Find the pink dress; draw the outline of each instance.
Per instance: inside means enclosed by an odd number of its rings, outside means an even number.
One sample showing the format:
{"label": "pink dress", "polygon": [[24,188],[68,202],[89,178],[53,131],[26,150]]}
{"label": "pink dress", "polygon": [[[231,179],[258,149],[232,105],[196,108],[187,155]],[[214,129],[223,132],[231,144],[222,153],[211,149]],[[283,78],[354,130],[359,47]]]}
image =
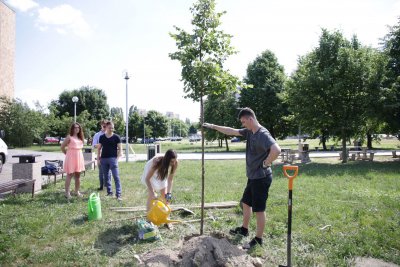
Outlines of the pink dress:
{"label": "pink dress", "polygon": [[85,170],[84,158],[82,153],[83,143],[80,139],[70,136],[70,141],[67,147],[67,151],[64,163],[64,170],[67,174],[71,174],[77,172],[81,172]]}

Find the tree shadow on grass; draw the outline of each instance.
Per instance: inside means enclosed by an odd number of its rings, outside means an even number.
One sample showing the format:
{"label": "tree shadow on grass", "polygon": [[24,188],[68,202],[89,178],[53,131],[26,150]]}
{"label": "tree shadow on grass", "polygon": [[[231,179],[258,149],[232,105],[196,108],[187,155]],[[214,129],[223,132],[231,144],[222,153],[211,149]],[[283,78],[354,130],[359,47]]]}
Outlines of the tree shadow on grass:
{"label": "tree shadow on grass", "polygon": [[16,194],[15,197],[11,195],[2,200],[1,203],[7,205],[26,205],[30,203],[41,204],[54,204],[67,205],[71,203],[80,202],[87,202],[88,198],[81,198],[73,197],[69,200],[65,199],[64,192],[46,191],[42,191],[41,193],[37,194],[32,198],[30,193],[24,194]]}
{"label": "tree shadow on grass", "polygon": [[[303,174],[312,177],[326,177],[334,175],[335,176],[341,176],[346,174],[350,174],[360,176],[364,176],[368,173],[373,172],[379,175],[380,173],[385,174],[393,174],[400,173],[400,166],[399,162],[392,161],[382,162],[351,161],[345,164],[341,164],[319,163],[312,162],[307,164],[295,164],[299,166],[299,175]],[[282,166],[275,166],[274,169],[274,176],[279,177],[283,179]]]}
{"label": "tree shadow on grass", "polygon": [[121,226],[110,228],[105,231],[100,233],[95,243],[95,248],[100,249],[102,254],[111,257],[115,255],[127,245],[132,245],[138,243],[139,241],[137,237],[137,227],[133,224],[126,224]]}
{"label": "tree shadow on grass", "polygon": [[72,220],[72,223],[77,226],[81,226],[88,222],[88,216],[86,215],[82,215],[78,217],[77,217]]}

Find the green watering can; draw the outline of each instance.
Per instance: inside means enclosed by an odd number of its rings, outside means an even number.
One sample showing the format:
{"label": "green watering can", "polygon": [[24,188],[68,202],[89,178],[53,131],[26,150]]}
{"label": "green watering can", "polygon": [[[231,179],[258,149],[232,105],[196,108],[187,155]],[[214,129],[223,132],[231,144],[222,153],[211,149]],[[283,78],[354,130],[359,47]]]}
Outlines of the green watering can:
{"label": "green watering can", "polygon": [[100,220],[102,217],[101,207],[101,203],[100,198],[98,193],[96,196],[96,193],[92,193],[89,197],[88,204],[88,219],[91,220]]}

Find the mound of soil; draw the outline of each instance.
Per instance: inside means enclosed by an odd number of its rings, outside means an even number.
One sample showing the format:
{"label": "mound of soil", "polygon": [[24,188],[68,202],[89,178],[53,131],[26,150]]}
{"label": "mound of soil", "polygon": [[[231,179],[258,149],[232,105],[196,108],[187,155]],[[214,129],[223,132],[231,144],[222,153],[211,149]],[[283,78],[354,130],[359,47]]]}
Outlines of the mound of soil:
{"label": "mound of soil", "polygon": [[183,242],[182,247],[179,252],[168,249],[159,249],[148,252],[140,256],[145,266],[159,267],[164,266],[202,266],[206,267],[217,266],[236,266],[251,267],[258,265],[258,261],[250,256],[244,251],[233,245],[225,238],[218,238],[207,236],[200,236],[196,237],[193,237]]}
{"label": "mound of soil", "polygon": [[365,258],[359,257],[355,259],[354,266],[357,267],[398,267],[398,265],[391,263],[385,262],[381,260],[372,258]]}

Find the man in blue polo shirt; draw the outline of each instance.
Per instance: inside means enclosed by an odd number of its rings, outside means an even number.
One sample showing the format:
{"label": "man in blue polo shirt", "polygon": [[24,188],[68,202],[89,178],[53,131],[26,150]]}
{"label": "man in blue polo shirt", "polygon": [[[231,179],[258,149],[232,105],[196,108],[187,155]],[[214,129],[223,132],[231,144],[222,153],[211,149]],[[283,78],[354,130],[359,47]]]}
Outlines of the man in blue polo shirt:
{"label": "man in blue polo shirt", "polygon": [[249,243],[242,247],[249,250],[257,244],[262,245],[262,241],[265,225],[265,211],[269,188],[272,182],[272,171],[271,167],[272,163],[279,155],[281,150],[279,146],[266,128],[259,124],[253,110],[249,108],[244,108],[240,110],[238,117],[244,129],[237,129],[206,123],[203,126],[220,132],[227,135],[242,136],[247,140],[246,147],[246,173],[248,181],[242,197],[243,209],[243,223],[241,227],[230,230],[230,234],[240,234],[244,236],[248,236],[248,228],[252,212],[255,212],[257,225],[256,235]]}

